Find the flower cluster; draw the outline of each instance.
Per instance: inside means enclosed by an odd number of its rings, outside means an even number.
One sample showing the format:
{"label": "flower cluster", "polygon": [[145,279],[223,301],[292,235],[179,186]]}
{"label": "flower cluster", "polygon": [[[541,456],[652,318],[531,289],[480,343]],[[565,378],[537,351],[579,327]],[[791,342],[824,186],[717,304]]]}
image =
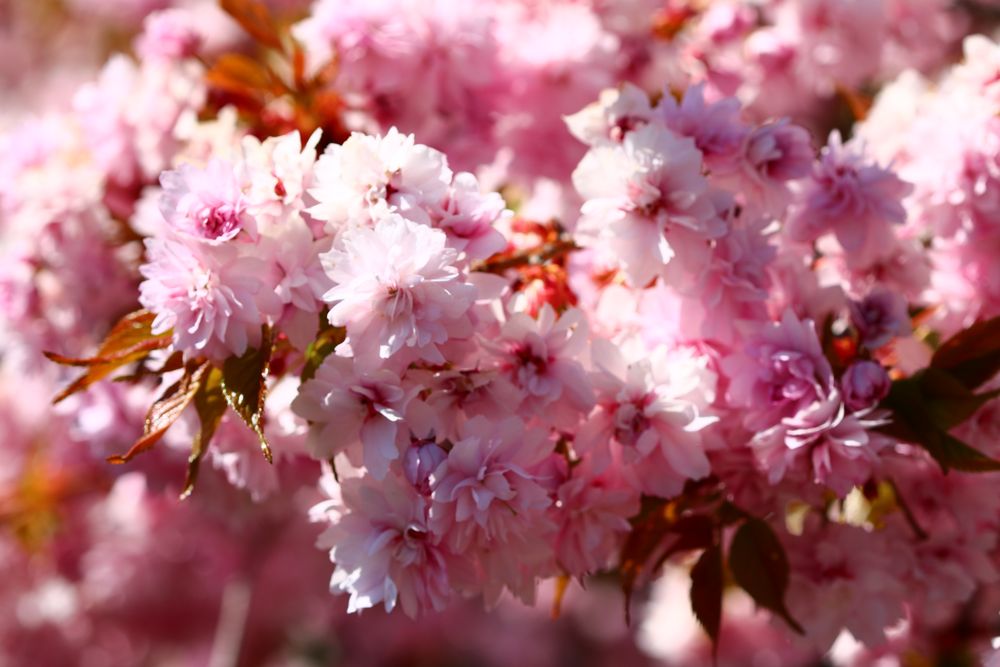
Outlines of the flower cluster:
{"label": "flower cluster", "polygon": [[[510,603],[565,605],[573,623],[532,640],[554,652],[562,632],[604,664],[661,659],[673,664],[772,662],[854,664],[967,661],[986,656],[1000,587],[1000,502],[993,488],[1000,452],[1000,45],[967,32],[1000,24],[990,3],[886,0],[737,1],[513,0],[226,0],[221,3],[75,0],[59,10],[71,37],[75,14],[89,12],[116,39],[132,34],[135,57],[118,55],[71,83],[40,113],[0,113],[0,432],[6,436],[0,486],[0,560],[18,580],[0,593],[0,662],[46,664],[196,664],[258,654],[262,664],[299,664],[317,647],[376,664],[424,650],[432,663],[449,659],[442,637],[469,627],[454,653],[534,665],[513,646],[498,647],[476,634],[543,623]],[[606,620],[609,572],[641,620],[636,636]],[[0,77],[29,109],[42,104],[2,57]]]}

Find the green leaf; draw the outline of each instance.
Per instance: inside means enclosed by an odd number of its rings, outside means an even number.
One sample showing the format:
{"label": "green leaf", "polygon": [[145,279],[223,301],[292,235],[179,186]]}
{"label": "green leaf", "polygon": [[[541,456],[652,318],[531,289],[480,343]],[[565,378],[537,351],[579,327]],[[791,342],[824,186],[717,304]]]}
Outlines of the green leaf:
{"label": "green leaf", "polygon": [[222,369],[222,391],[227,403],[258,436],[263,454],[268,462],[272,462],[272,452],[264,434],[262,421],[266,394],[266,384],[273,347],[273,334],[269,327],[264,327],[261,346],[255,349],[249,349],[240,357],[230,357],[224,361]]}
{"label": "green leaf", "polygon": [[704,551],[691,571],[690,601],[693,612],[713,643],[713,657],[717,651],[722,615],[722,605],[724,584],[722,548],[718,545],[713,545]]}
{"label": "green leaf", "polygon": [[154,350],[168,347],[172,340],[172,333],[153,334],[151,328],[156,315],[146,310],[138,310],[123,317],[112,329],[100,345],[96,354],[92,357],[80,358],[67,357],[53,352],[43,352],[50,361],[64,365],[83,367],[88,369],[56,396],[53,400],[55,404],[105,378],[122,366],[144,359]]}
{"label": "green leaf", "polygon": [[227,409],[227,403],[222,390],[222,370],[213,367],[208,370],[193,399],[200,423],[200,427],[194,439],[188,461],[188,466],[183,489],[180,496],[182,500],[190,496],[193,491],[198,475],[200,463],[217,428]]}
{"label": "green leaf", "polygon": [[990,379],[1000,370],[1000,316],[987,320],[977,322],[946,340],[935,352],[930,363],[931,367],[949,372],[969,389],[974,389]]}
{"label": "green leaf", "polygon": [[181,379],[169,387],[151,406],[146,417],[143,436],[138,439],[125,454],[108,457],[108,463],[123,464],[149,449],[159,441],[172,424],[176,421],[187,406],[193,401],[201,386],[202,381],[210,366],[207,361],[197,365],[191,363],[187,366]]}
{"label": "green leaf", "polygon": [[305,364],[301,374],[301,378],[303,382],[313,379],[318,369],[329,355],[333,353],[336,347],[345,340],[346,330],[342,327],[332,327],[327,322],[325,313],[321,313],[320,332],[316,338],[307,348],[305,355]]}
{"label": "green leaf", "polygon": [[790,616],[784,601],[789,582],[789,567],[783,547],[771,528],[765,521],[755,518],[750,518],[738,528],[730,546],[729,567],[737,584],[747,592],[756,603],[778,615],[799,634],[804,634],[804,629]]}

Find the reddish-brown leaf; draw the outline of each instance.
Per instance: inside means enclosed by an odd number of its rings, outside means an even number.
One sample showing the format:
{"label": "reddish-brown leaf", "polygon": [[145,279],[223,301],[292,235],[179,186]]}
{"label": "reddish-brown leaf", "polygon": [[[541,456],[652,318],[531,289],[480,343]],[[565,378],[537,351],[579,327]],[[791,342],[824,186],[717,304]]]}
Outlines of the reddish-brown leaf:
{"label": "reddish-brown leaf", "polygon": [[271,330],[265,326],[260,348],[250,349],[240,357],[230,357],[224,361],[222,371],[222,392],[228,404],[257,435],[260,441],[262,451],[268,462],[272,462],[272,454],[263,429],[263,414],[266,392],[266,380],[268,375],[274,340]]}
{"label": "reddish-brown leaf", "polygon": [[933,355],[930,366],[934,368],[947,371],[970,389],[974,389],[994,376],[1000,369],[1000,316],[978,322],[961,331],[942,343]]}
{"label": "reddish-brown leaf", "polygon": [[982,404],[994,397],[994,391],[975,395],[960,386],[960,381],[950,376],[950,372],[932,367],[909,378],[893,381],[889,394],[881,405],[892,411],[892,421],[878,430],[893,437],[922,446],[939,464],[944,472],[954,469],[966,472],[990,472],[1000,470],[1000,461],[992,458],[950,435],[947,431],[971,416]]}
{"label": "reddish-brown leaf", "polygon": [[85,358],[73,358],[46,351],[45,356],[54,362],[66,365],[84,367],[88,369],[54,398],[52,403],[57,403],[69,396],[105,378],[122,366],[144,359],[154,350],[168,347],[171,342],[171,333],[153,334],[151,328],[156,315],[146,310],[138,310],[123,317],[112,329],[101,344],[94,356]]}
{"label": "reddish-brown leaf", "polygon": [[228,53],[219,57],[205,75],[206,80],[209,85],[227,92],[255,99],[262,98],[284,92],[279,83],[266,65],[245,55],[234,53]]}
{"label": "reddish-brown leaf", "polygon": [[708,516],[694,515],[676,516],[676,503],[660,501],[654,503],[634,521],[632,530],[626,539],[620,559],[620,571],[622,575],[622,588],[625,595],[626,621],[631,621],[631,598],[637,586],[652,577],[666,558],[682,551],[706,548],[712,544],[712,521]]}
{"label": "reddish-brown leaf", "polygon": [[789,566],[783,546],[769,525],[761,519],[750,518],[737,529],[730,546],[729,567],[737,584],[747,592],[756,603],[778,615],[793,629],[800,634],[804,634],[804,630],[789,613],[785,604],[785,596],[789,582]]}
{"label": "reddish-brown leaf", "polygon": [[716,655],[721,625],[724,584],[722,548],[718,545],[714,544],[703,552],[691,572],[690,599],[692,610],[711,640],[713,648],[713,655]]}
{"label": "reddish-brown leaf", "polygon": [[220,0],[220,6],[227,13],[252,37],[262,45],[281,51],[283,47],[278,25],[267,6],[262,0]]}
{"label": "reddish-brown leaf", "polygon": [[199,365],[189,365],[180,380],[170,386],[150,408],[147,414],[143,436],[138,439],[126,453],[109,457],[108,462],[118,464],[126,463],[136,456],[146,451],[162,438],[166,431],[179,417],[185,408],[193,401],[210,366],[209,362],[204,362]]}
{"label": "reddish-brown leaf", "polygon": [[206,452],[213,436],[227,409],[227,403],[222,391],[222,370],[212,367],[206,373],[194,397],[193,401],[199,418],[200,426],[192,444],[192,449],[188,459],[188,466],[183,489],[180,496],[182,500],[190,496],[193,491],[198,475],[201,460]]}

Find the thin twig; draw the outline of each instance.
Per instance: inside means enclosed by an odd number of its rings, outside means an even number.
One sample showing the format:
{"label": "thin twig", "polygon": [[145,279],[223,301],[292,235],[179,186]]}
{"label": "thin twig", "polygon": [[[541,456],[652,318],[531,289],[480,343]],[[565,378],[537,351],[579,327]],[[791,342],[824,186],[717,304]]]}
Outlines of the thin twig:
{"label": "thin twig", "polygon": [[575,242],[568,238],[561,238],[554,241],[530,248],[510,255],[484,261],[473,266],[473,270],[481,272],[496,273],[502,273],[508,270],[525,266],[539,266],[551,260],[579,249]]}

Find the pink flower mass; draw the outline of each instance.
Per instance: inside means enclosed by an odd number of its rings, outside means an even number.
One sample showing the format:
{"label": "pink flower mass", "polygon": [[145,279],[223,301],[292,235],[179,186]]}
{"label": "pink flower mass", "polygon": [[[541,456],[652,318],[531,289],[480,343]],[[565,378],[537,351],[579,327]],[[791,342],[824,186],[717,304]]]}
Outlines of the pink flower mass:
{"label": "pink flower mass", "polygon": [[0,432],[4,457],[0,472],[0,665],[267,667],[321,665],[853,666],[1000,665],[1000,43],[1000,4],[994,0],[195,0],[12,0],[0,15]]}

